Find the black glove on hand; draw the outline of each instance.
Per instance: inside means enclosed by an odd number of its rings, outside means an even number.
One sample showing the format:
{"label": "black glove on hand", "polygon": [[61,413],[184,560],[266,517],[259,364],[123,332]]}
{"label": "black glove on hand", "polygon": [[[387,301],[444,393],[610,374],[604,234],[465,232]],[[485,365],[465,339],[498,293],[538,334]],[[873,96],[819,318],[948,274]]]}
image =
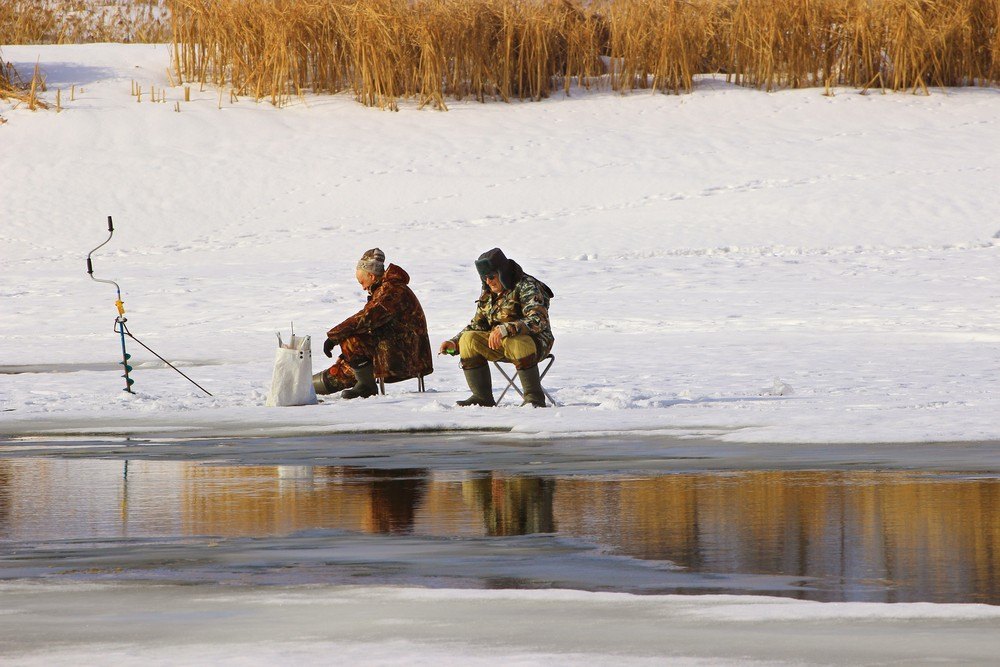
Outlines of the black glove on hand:
{"label": "black glove on hand", "polygon": [[331,338],[327,338],[324,342],[323,349],[324,353],[328,358],[332,358],[332,352],[337,344],[335,340]]}

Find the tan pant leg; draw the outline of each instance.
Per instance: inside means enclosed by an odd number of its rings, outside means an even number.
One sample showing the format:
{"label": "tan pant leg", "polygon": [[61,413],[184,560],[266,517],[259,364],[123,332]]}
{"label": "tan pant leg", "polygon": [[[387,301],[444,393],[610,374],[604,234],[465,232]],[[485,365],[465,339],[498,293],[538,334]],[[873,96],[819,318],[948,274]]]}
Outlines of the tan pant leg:
{"label": "tan pant leg", "polygon": [[483,366],[489,361],[495,361],[503,358],[504,354],[503,350],[492,350],[488,344],[489,332],[473,331],[466,331],[459,337],[459,346],[460,364],[463,369],[469,370]]}
{"label": "tan pant leg", "polygon": [[534,339],[527,335],[523,334],[505,338],[502,342],[504,357],[513,363],[517,370],[523,370],[536,366],[538,361],[537,352],[537,347]]}
{"label": "tan pant leg", "polygon": [[517,369],[529,368],[537,364],[537,351],[535,341],[529,336],[524,334],[505,338],[502,342],[502,348],[498,350],[491,349],[488,344],[489,332],[467,331],[462,334],[459,340],[459,352],[461,360],[461,367],[466,370],[477,368],[484,365],[489,361],[507,360],[513,362]]}

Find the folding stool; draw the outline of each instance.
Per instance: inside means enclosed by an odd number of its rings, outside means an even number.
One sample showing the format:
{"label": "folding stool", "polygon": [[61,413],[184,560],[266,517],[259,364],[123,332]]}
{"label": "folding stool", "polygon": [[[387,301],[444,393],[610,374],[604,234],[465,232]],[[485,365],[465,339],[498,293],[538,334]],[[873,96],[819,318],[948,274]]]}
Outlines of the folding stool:
{"label": "folding stool", "polygon": [[[385,382],[383,378],[375,378],[378,386],[379,394],[385,395]],[[425,392],[424,375],[417,376],[418,383],[418,387],[417,391],[421,393]]]}
{"label": "folding stool", "polygon": [[[525,397],[520,387],[516,384],[517,376],[516,371],[512,376],[507,374],[501,366],[499,361],[494,361],[493,364],[505,378],[507,381],[507,385],[495,402],[499,404],[507,392],[512,387],[522,399]],[[543,358],[538,364],[548,359],[548,363],[540,370],[540,382],[545,376],[553,364],[555,359],[554,355],[550,353]],[[545,396],[552,405],[556,407],[561,406],[542,385],[542,390]],[[509,360],[503,359],[502,362],[511,363]]]}

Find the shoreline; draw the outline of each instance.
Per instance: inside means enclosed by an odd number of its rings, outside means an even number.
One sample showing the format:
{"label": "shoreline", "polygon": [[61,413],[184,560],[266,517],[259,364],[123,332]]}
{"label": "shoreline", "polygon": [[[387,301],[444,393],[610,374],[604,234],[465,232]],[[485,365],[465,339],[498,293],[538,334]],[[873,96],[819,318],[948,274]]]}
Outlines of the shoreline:
{"label": "shoreline", "polygon": [[68,440],[48,439],[44,436],[21,439],[0,439],[0,459],[30,458],[194,461],[210,465],[342,466],[385,469],[419,468],[446,471],[492,468],[523,475],[636,475],[747,470],[861,470],[1000,474],[1000,441],[966,442],[877,443],[753,443],[725,442],[717,439],[672,437],[661,434],[631,436],[514,435],[506,432],[444,430],[415,432],[359,432],[316,435],[243,437],[106,439],[81,436]]}

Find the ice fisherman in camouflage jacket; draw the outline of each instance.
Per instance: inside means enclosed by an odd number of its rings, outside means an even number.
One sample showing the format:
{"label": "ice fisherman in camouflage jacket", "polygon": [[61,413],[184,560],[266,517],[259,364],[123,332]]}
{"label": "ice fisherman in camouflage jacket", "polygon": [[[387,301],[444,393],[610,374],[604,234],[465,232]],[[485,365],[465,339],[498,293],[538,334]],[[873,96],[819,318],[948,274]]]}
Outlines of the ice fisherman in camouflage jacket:
{"label": "ice fisherman in camouflage jacket", "polygon": [[514,364],[524,392],[524,405],[547,407],[539,376],[538,361],[547,355],[553,344],[548,309],[553,293],[549,287],[523,270],[516,262],[507,258],[498,247],[482,254],[474,263],[482,281],[482,290],[473,319],[459,334],[441,344],[439,352],[449,354],[458,353],[472,396],[456,403],[461,406],[495,406],[488,361],[506,360]]}
{"label": "ice fisherman in camouflage jacket", "polygon": [[312,376],[316,394],[330,394],[338,390],[345,399],[373,396],[377,391],[376,377],[388,383],[424,376],[433,372],[432,355],[425,316],[419,301],[408,285],[410,275],[396,264],[384,265],[385,255],[378,247],[365,252],[356,267],[356,280],[369,294],[365,307],[328,331],[323,350],[327,357],[331,357],[335,346],[340,345],[341,353],[333,367]]}

